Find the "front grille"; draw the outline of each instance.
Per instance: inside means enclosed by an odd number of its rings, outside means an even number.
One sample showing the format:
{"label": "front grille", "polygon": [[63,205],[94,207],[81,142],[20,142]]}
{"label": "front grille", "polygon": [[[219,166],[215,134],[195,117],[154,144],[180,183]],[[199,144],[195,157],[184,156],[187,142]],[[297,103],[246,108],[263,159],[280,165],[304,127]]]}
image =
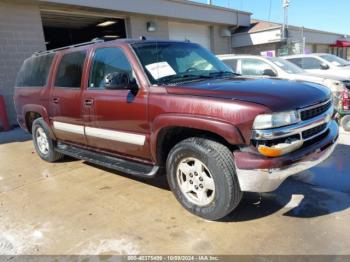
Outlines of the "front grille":
{"label": "front grille", "polygon": [[327,125],[327,123],[320,125],[315,127],[302,132],[302,135],[303,139],[308,139],[320,133],[326,129]]}
{"label": "front grille", "polygon": [[305,121],[306,120],[313,118],[319,115],[320,115],[325,112],[332,106],[332,102],[330,101],[325,104],[321,105],[317,107],[309,108],[311,109],[306,109],[300,112],[301,120]]}

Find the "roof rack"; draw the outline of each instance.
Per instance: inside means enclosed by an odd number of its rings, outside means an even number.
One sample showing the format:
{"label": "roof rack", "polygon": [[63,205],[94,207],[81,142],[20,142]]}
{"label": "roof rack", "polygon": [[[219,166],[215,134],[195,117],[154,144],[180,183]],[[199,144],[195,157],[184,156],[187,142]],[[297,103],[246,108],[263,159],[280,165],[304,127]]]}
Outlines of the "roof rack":
{"label": "roof rack", "polygon": [[39,55],[52,53],[54,52],[63,50],[73,48],[87,45],[102,42],[104,42],[104,40],[99,38],[96,38],[88,42],[85,42],[72,45],[58,48],[44,51],[35,52],[33,55]]}

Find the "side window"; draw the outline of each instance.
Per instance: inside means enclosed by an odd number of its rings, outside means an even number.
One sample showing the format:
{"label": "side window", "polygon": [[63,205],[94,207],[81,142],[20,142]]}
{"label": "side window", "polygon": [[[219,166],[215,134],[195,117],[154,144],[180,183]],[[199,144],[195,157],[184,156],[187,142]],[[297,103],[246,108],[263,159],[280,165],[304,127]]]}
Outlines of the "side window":
{"label": "side window", "polygon": [[237,66],[238,60],[236,59],[226,59],[228,60],[223,60],[224,63],[234,71],[232,72],[238,73],[237,70]]}
{"label": "side window", "polygon": [[270,65],[263,61],[255,59],[242,59],[241,62],[241,72],[242,75],[255,76],[262,76],[264,75],[264,71],[269,69],[270,70],[274,71]]}
{"label": "side window", "polygon": [[17,76],[16,83],[16,87],[41,87],[46,86],[49,73],[54,56],[54,54],[49,54],[47,55],[35,56],[25,60]]}
{"label": "side window", "polygon": [[318,60],[318,59],[310,57],[306,57],[302,59],[302,68],[305,69],[321,69],[321,61]]}
{"label": "side window", "polygon": [[108,74],[116,72],[123,72],[128,73],[131,80],[133,77],[132,68],[124,52],[119,48],[115,48],[109,47],[107,48],[101,48],[96,50],[94,56],[89,79],[89,88],[104,88],[105,84],[105,78]]}
{"label": "side window", "polygon": [[292,59],[287,59],[287,60],[300,67],[303,68],[302,59],[300,58],[290,58]]}
{"label": "side window", "polygon": [[86,51],[78,51],[63,55],[58,68],[55,82],[55,86],[59,87],[80,88],[84,63],[86,55]]}

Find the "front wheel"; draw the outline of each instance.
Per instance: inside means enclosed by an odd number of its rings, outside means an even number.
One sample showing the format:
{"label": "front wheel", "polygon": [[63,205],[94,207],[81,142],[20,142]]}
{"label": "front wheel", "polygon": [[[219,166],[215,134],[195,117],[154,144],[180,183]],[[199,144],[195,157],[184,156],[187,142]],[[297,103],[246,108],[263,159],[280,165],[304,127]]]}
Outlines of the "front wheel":
{"label": "front wheel", "polygon": [[347,116],[342,117],[340,121],[340,125],[342,126],[344,130],[350,132],[350,115],[345,115]]}
{"label": "front wheel", "polygon": [[223,218],[237,207],[242,197],[242,193],[240,189],[235,170],[232,152],[225,146],[217,142],[202,138],[189,138],[175,145],[168,155],[167,164],[167,178],[171,189],[179,202],[189,211],[194,214],[209,220],[217,220]]}

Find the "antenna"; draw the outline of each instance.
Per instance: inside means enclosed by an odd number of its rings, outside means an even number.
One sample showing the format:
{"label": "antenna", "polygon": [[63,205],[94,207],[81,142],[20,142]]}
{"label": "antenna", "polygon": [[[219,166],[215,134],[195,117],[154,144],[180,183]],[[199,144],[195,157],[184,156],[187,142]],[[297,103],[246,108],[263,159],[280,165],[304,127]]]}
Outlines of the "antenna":
{"label": "antenna", "polygon": [[283,39],[287,39],[288,37],[288,9],[290,4],[290,0],[283,0],[283,7],[284,19],[282,31],[283,31],[282,34]]}

